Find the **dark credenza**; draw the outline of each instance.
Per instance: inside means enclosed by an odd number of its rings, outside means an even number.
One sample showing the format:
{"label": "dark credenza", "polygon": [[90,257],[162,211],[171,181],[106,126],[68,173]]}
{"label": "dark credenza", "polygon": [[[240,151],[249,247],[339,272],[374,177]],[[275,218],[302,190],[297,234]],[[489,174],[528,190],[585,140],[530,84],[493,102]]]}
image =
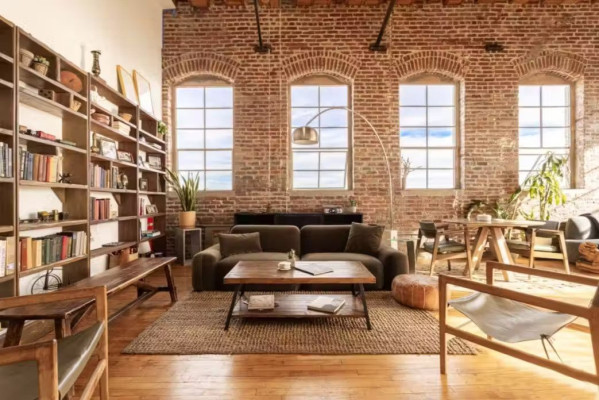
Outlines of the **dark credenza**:
{"label": "dark credenza", "polygon": [[300,228],[306,225],[341,225],[350,224],[353,222],[357,222],[361,223],[363,220],[363,214],[359,213],[342,213],[336,214],[314,213],[234,213],[234,225],[294,225]]}

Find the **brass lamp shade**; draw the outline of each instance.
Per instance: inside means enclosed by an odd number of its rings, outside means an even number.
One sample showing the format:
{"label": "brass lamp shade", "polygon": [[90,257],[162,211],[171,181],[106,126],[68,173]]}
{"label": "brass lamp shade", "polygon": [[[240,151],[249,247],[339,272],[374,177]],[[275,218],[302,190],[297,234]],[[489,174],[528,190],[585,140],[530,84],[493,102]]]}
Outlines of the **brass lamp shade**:
{"label": "brass lamp shade", "polygon": [[319,138],[318,132],[316,129],[309,127],[305,126],[298,128],[294,129],[293,134],[293,138],[292,139],[294,144],[303,145],[309,145],[318,144]]}

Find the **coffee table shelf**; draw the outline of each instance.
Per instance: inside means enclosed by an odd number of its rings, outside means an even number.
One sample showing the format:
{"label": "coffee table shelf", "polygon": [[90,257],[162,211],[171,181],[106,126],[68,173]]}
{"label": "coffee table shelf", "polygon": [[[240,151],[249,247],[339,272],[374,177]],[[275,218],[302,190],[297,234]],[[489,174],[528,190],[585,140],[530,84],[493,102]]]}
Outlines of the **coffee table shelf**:
{"label": "coffee table shelf", "polygon": [[[276,305],[274,310],[252,311],[247,310],[247,304],[244,302],[238,302],[236,307],[233,312],[233,317],[272,318],[314,318],[347,317],[364,318],[364,310],[361,298],[357,296],[341,294],[336,293],[331,295],[303,294],[275,294],[275,303]],[[318,296],[327,296],[344,299],[345,303],[341,309],[335,314],[309,310],[306,306]],[[249,297],[251,293],[245,295]]]}

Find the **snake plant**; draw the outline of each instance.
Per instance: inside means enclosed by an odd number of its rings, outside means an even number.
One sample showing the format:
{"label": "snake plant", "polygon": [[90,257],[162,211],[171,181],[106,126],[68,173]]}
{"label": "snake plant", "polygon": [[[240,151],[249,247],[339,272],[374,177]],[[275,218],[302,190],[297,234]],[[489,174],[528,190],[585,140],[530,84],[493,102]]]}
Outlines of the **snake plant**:
{"label": "snake plant", "polygon": [[179,175],[167,168],[166,180],[171,186],[177,195],[180,201],[182,211],[196,211],[196,202],[200,181],[199,174],[188,173],[188,176]]}

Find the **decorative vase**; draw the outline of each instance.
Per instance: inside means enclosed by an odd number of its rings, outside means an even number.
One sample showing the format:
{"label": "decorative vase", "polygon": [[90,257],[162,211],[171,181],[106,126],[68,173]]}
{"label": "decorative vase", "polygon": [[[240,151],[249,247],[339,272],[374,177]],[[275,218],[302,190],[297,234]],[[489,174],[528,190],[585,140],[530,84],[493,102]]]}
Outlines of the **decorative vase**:
{"label": "decorative vase", "polygon": [[92,72],[95,77],[99,77],[101,70],[100,66],[99,57],[101,55],[101,51],[99,50],[92,50],[91,52],[93,56],[93,59]]}
{"label": "decorative vase", "polygon": [[34,70],[41,74],[45,76],[47,74],[48,70],[48,65],[42,63],[36,62],[34,62],[33,65]]}
{"label": "decorative vase", "polygon": [[407,188],[407,175],[403,175],[401,179],[401,188],[402,190],[406,190]]}
{"label": "decorative vase", "polygon": [[28,50],[24,49],[20,49],[20,60],[22,64],[26,67],[30,67],[34,57],[34,53]]}
{"label": "decorative vase", "polygon": [[179,213],[179,226],[182,228],[190,228],[195,227],[196,219],[196,211],[183,211]]}

